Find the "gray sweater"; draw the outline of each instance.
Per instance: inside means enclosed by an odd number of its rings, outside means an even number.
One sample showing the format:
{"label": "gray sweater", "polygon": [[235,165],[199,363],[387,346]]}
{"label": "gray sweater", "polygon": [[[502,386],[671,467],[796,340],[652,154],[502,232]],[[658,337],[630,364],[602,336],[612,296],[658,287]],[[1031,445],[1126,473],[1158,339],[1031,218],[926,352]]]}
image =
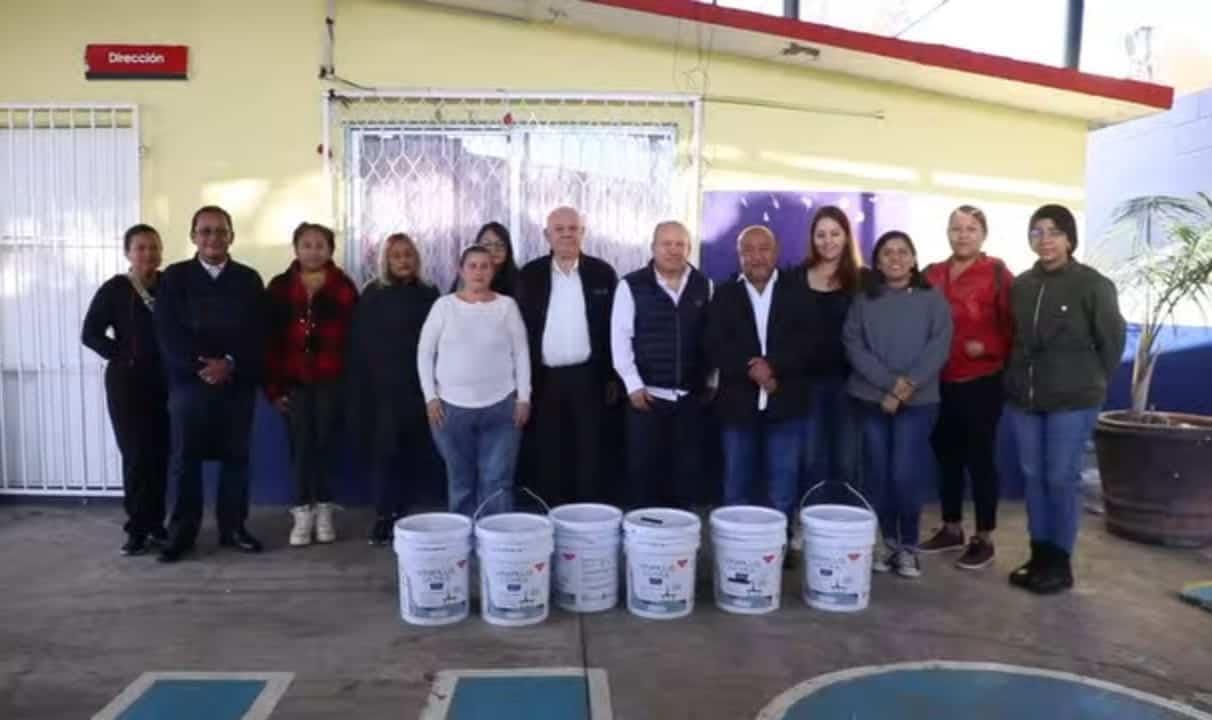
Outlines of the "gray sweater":
{"label": "gray sweater", "polygon": [[917,388],[907,404],[916,406],[939,402],[938,376],[949,355],[952,332],[952,317],[949,305],[941,293],[932,289],[910,288],[899,290],[884,288],[879,296],[872,298],[865,293],[858,294],[851,306],[843,330],[843,341],[852,369],[847,388],[850,395],[864,401],[879,403],[895,384],[898,377],[907,377]]}

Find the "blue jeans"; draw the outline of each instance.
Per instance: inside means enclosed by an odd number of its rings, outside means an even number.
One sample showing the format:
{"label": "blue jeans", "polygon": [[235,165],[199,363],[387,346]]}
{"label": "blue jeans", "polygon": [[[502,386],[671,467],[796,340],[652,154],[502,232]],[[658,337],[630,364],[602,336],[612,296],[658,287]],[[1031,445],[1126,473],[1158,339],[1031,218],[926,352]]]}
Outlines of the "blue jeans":
{"label": "blue jeans", "polygon": [[1099,412],[1098,408],[1034,414],[1008,404],[1005,414],[1014,437],[1019,467],[1023,475],[1030,537],[1033,542],[1050,543],[1071,554],[1076,542],[1080,516],[1080,478],[1082,458],[1086,444],[1094,428]]}
{"label": "blue jeans", "polygon": [[749,425],[724,425],[722,435],[725,462],[724,477],[724,505],[766,504],[788,515],[790,531],[796,508],[799,470],[805,429],[805,419],[799,418],[770,423],[762,416]]}
{"label": "blue jeans", "polygon": [[884,539],[892,546],[913,549],[918,546],[922,500],[927,487],[934,488],[933,476],[929,473],[931,452],[930,439],[938,413],[938,405],[903,406],[895,415],[887,415],[879,405],[860,403],[865,462],[865,476],[868,499],[877,511]]}
{"label": "blue jeans", "polygon": [[812,503],[841,502],[852,502],[855,497],[841,486],[845,482],[858,489],[861,485],[859,464],[860,452],[860,432],[852,399],[845,391],[845,378],[821,380],[814,385],[811,411],[805,422],[803,461],[799,490],[801,495],[817,484],[823,482],[828,484],[816,492],[811,499]]}
{"label": "blue jeans", "polygon": [[441,426],[433,431],[435,443],[446,464],[449,511],[471,517],[479,506],[500,490],[504,490],[484,506],[484,514],[508,511],[512,506],[512,487],[521,433],[514,423],[516,396],[512,393],[498,403],[480,408],[464,408],[442,401],[444,420]]}

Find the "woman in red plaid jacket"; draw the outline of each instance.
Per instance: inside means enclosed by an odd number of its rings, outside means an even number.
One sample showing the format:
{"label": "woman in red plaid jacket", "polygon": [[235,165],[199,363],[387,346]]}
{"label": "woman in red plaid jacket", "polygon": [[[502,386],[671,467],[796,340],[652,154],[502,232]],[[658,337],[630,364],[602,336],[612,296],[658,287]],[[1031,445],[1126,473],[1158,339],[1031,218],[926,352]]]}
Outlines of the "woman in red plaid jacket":
{"label": "woman in red plaid jacket", "polygon": [[335,540],[332,494],[328,479],[339,432],[343,392],[341,384],[353,315],[358,296],[355,284],[331,259],[336,246],[333,231],[322,225],[303,223],[294,230],[293,243],[296,257],[287,271],[273,278],[268,287],[270,314],[266,369],[266,393],[271,403],[286,417],[298,503],[291,511],[295,522],[289,538],[292,546],[305,546],[315,540],[324,544]]}

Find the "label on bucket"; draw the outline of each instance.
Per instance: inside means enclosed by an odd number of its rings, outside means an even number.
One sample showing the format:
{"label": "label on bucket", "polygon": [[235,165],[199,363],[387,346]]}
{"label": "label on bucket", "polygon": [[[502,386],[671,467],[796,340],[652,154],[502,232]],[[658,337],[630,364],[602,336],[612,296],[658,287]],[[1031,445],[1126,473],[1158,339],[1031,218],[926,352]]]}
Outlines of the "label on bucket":
{"label": "label on bucket", "polygon": [[458,557],[446,555],[423,558],[411,557],[401,564],[401,588],[407,614],[413,618],[421,620],[432,620],[462,616],[468,612],[468,573],[466,556]]}
{"label": "label on bucket", "polygon": [[566,609],[575,609],[579,607],[609,607],[617,604],[618,586],[618,556],[617,547],[591,549],[567,549],[557,548],[555,559],[554,592],[557,604]]}
{"label": "label on bucket", "polygon": [[779,549],[757,550],[723,550],[717,544],[715,560],[717,599],[720,604],[735,608],[756,610],[774,608],[781,590],[783,550]]}
{"label": "label on bucket", "polygon": [[695,558],[692,553],[681,557],[671,556],[649,556],[631,549],[628,563],[629,581],[628,585],[629,601],[632,608],[650,613],[663,614],[677,614],[688,610],[694,589]]}
{"label": "label on bucket", "polygon": [[835,547],[828,547],[817,550],[811,547],[812,543],[808,543],[805,555],[804,589],[807,601],[838,608],[854,607],[866,604],[870,589],[870,580],[873,551],[869,548],[840,549]]}
{"label": "label on bucket", "polygon": [[487,614],[503,620],[527,620],[541,617],[546,611],[550,584],[549,559],[533,560],[503,559],[497,556],[491,556],[481,563],[481,572],[483,583],[483,601],[486,605]]}

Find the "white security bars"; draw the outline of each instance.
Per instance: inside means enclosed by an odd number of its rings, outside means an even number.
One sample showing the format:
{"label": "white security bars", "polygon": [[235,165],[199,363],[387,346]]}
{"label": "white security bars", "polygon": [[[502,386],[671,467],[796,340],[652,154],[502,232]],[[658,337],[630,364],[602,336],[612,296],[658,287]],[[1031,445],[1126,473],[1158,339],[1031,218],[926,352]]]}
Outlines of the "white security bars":
{"label": "white security bars", "polygon": [[394,232],[408,232],[418,243],[427,277],[445,292],[453,282],[457,257],[483,222],[498,221],[510,228],[519,265],[548,251],[541,232],[548,212],[561,204],[576,206],[587,224],[586,251],[609,261],[621,275],[647,262],[652,228],[661,219],[680,219],[693,229],[698,214],[700,105],[695,97],[598,94],[412,91],[333,92],[326,99],[326,120],[336,215],[344,220],[345,261],[352,275],[363,282],[373,275],[376,254],[383,238]]}
{"label": "white security bars", "polygon": [[121,495],[120,463],[106,410],[102,379],[103,362],[79,343],[82,319],[92,294],[103,281],[126,268],[120,236],[139,216],[138,110],[130,105],[0,105],[0,493],[59,495]]}

